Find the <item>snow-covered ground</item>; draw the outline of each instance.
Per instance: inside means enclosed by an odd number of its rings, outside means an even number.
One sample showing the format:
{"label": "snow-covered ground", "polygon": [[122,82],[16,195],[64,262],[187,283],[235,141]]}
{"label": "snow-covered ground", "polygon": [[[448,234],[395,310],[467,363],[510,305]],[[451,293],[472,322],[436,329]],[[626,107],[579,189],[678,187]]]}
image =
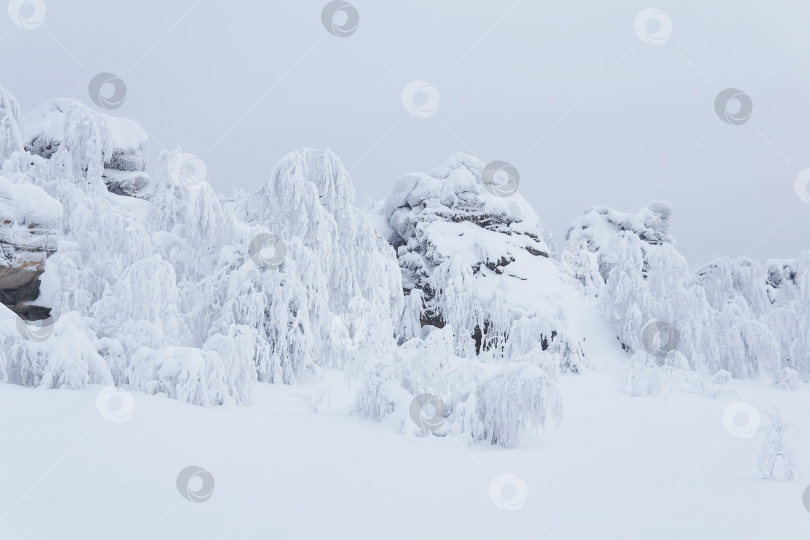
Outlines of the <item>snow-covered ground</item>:
{"label": "snow-covered ground", "polygon": [[304,148],[286,155],[255,192],[214,193],[202,158],[176,150],[163,153],[155,169],[146,170],[147,135],[132,121],[108,117],[72,100],[53,100],[21,119],[16,99],[0,89],[0,540],[71,538],[304,538],[799,539],[810,533],[810,250],[786,260],[719,259],[693,272],[669,233],[674,211],[666,202],[651,202],[633,214],[597,206],[575,219],[564,239],[555,239],[520,193],[515,167],[458,153],[437,168],[397,178],[386,199],[356,207],[354,185],[340,158],[328,149]]}
{"label": "snow-covered ground", "polygon": [[[809,482],[810,455],[799,451],[805,467],[795,482],[764,481],[755,466],[768,421],[764,411],[775,404],[793,429],[795,448],[810,449],[810,391],[779,391],[762,382],[733,382],[718,400],[680,393],[654,398],[632,397],[620,389],[616,377],[591,373],[562,377],[560,385],[566,411],[563,423],[511,450],[482,443],[468,446],[451,437],[411,437],[349,414],[351,395],[339,370],[327,370],[324,379],[295,386],[257,384],[253,406],[204,408],[137,392],[109,398],[102,388],[43,391],[0,383],[2,489],[0,493],[0,538],[166,539],[191,538],[386,538],[681,539],[798,540],[810,535],[810,513],[803,507],[802,494]],[[741,399],[762,412],[761,431],[751,438],[734,437],[724,426],[724,410]],[[197,504],[182,497],[176,484],[180,471],[193,464],[209,471],[214,482],[211,498]],[[327,388],[323,413],[312,413],[312,405]],[[201,491],[203,478],[191,479],[191,492]],[[738,418],[739,434],[746,435],[745,415]]]}

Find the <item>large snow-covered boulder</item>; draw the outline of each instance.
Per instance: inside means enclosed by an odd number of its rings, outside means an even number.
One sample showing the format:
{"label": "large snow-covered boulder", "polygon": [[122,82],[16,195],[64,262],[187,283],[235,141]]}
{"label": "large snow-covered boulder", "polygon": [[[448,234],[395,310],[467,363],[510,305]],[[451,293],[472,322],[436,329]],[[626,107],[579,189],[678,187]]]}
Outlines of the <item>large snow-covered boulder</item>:
{"label": "large snow-covered boulder", "polygon": [[423,326],[441,327],[449,323],[455,328],[457,352],[469,358],[486,352],[502,357],[513,324],[524,316],[544,321],[534,339],[546,350],[550,348],[561,355],[561,364],[576,371],[581,362],[581,351],[575,334],[568,325],[566,312],[560,299],[577,297],[579,293],[554,256],[553,240],[532,208],[518,192],[502,198],[484,187],[482,176],[486,164],[474,157],[457,153],[445,165],[425,173],[415,173],[400,177],[385,200],[375,206],[378,226],[396,249],[409,308],[403,318],[403,339],[419,336]]}
{"label": "large snow-covered boulder", "polygon": [[104,153],[103,163],[104,169],[102,178],[110,191],[117,194],[140,197],[148,193],[150,178],[146,171],[148,151],[148,137],[138,123],[128,118],[116,117],[94,111],[76,100],[63,98],[48,101],[23,116],[23,137],[25,149],[32,154],[48,159],[54,155],[70,136],[71,124],[66,125],[66,118],[71,109],[77,109],[97,123],[100,128],[102,141],[98,152]]}
{"label": "large snow-covered boulder", "polygon": [[621,252],[616,247],[618,241],[638,248],[642,254],[655,250],[660,246],[673,244],[673,240],[669,233],[671,222],[672,210],[670,205],[664,202],[654,202],[644,207],[637,214],[627,213],[601,206],[589,209],[572,223],[565,235],[567,243],[564,249],[565,256],[585,249],[593,255],[603,279],[606,280],[612,268],[621,262]]}
{"label": "large snow-covered boulder", "polygon": [[[446,164],[427,173],[408,174],[398,179],[387,197],[367,210],[379,231],[396,249],[406,301],[398,331],[399,347],[362,356],[361,369],[350,369],[350,377],[360,381],[354,412],[363,416],[390,422],[405,433],[461,436],[469,442],[484,441],[513,448],[531,433],[559,420],[563,411],[556,381],[563,372],[578,372],[586,366],[587,349],[582,330],[600,318],[594,304],[587,299],[580,285],[556,256],[553,240],[527,202],[511,189],[490,189],[490,167],[473,157],[457,153]],[[599,329],[593,329],[588,344],[595,355],[614,345],[609,339],[601,341]]]}

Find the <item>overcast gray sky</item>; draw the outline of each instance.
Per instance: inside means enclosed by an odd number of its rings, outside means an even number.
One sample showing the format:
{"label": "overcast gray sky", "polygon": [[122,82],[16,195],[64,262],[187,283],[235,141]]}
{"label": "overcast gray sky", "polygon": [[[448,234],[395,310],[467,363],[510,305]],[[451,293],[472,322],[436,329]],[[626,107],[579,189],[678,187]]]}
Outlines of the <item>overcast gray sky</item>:
{"label": "overcast gray sky", "polygon": [[[212,0],[44,0],[47,11],[38,28],[20,29],[9,16],[0,18],[0,83],[13,93],[26,111],[52,97],[74,97],[92,106],[87,84],[98,72],[113,72],[127,83],[124,105],[109,113],[135,117],[151,135],[153,160],[162,147],[181,147],[207,161],[210,181],[219,192],[258,188],[281,156],[302,146],[331,147],[350,170],[359,195],[381,199],[399,174],[430,169],[460,151],[514,164],[521,173],[521,190],[561,243],[566,227],[585,207],[602,203],[626,212],[654,199],[666,200],[674,206],[674,235],[693,268],[717,255],[790,258],[809,246],[810,206],[796,194],[795,179],[810,166],[810,7],[807,1],[662,0],[650,5],[637,0],[525,1],[351,0],[361,19],[355,32],[343,38],[330,34],[322,23],[323,0],[216,2]],[[753,113],[738,126],[723,122],[715,111],[715,97],[726,88],[738,88],[751,98]],[[423,117],[411,114],[402,103],[402,89],[415,80],[430,82],[440,100],[435,110],[419,93],[415,102]],[[640,32],[634,23],[640,11],[651,6],[663,13],[641,16]],[[36,25],[36,5],[26,5],[22,15]]]}

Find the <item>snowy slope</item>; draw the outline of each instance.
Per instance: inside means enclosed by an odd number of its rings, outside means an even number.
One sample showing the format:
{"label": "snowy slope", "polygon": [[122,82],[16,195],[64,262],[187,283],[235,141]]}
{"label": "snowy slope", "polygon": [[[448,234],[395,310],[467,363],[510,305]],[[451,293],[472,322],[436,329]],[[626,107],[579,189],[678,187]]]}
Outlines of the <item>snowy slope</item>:
{"label": "snowy slope", "polygon": [[[113,397],[99,389],[43,392],[0,383],[0,408],[5,411],[0,461],[6,464],[0,496],[0,534],[3,538],[168,539],[265,538],[301,539],[528,538],[543,540],[593,538],[677,540],[685,539],[800,540],[810,535],[810,520],[801,495],[810,481],[807,471],[789,483],[763,481],[755,465],[766,433],[749,438],[734,436],[723,428],[724,410],[738,399],[753,404],[762,414],[775,405],[796,428],[795,449],[810,448],[810,417],[806,414],[809,392],[782,392],[754,382],[736,382],[727,388],[728,394],[717,400],[679,393],[663,398],[637,398],[616,389],[614,378],[588,374],[561,380],[568,414],[559,429],[524,444],[520,449],[492,451],[489,445],[464,446],[452,438],[400,436],[388,428],[348,415],[352,397],[339,371],[326,370],[324,380],[304,382],[301,386],[260,385],[250,407],[201,408],[137,392]],[[204,504],[187,501],[177,489],[178,474],[188,466],[200,466],[212,475],[214,491]],[[314,415],[311,405],[323,388],[331,389],[331,406]],[[191,489],[202,488],[199,477]]]}

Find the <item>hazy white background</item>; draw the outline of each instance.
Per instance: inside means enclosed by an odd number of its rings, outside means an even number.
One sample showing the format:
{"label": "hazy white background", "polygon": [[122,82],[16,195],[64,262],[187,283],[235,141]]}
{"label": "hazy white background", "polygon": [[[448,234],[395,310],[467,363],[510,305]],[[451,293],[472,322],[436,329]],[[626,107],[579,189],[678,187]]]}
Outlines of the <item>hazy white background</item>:
{"label": "hazy white background", "polygon": [[[674,236],[694,267],[716,255],[748,255],[755,258],[790,257],[807,248],[810,208],[793,191],[796,174],[810,167],[810,3],[799,1],[662,0],[651,5],[633,0],[546,1],[352,0],[360,14],[360,29],[347,39],[329,35],[321,23],[322,0],[216,2],[212,0],[47,1],[46,22],[36,30],[22,30],[0,15],[0,81],[28,110],[51,97],[75,97],[92,106],[87,90],[89,79],[102,70],[120,75],[129,87],[125,104],[111,113],[130,116],[141,122],[152,138],[152,166],[160,149],[179,146],[206,159],[213,187],[227,194],[233,187],[256,190],[282,155],[301,146],[331,147],[350,169],[359,195],[382,198],[397,175],[438,165],[457,150],[513,163],[522,173],[521,189],[560,242],[569,223],[588,205],[604,204],[627,211],[656,198],[671,202],[675,210]],[[738,87],[754,99],[753,117],[743,126],[726,125],[714,114],[714,97],[726,87]],[[400,90],[415,78],[433,83],[442,96],[438,111],[429,118],[414,118],[401,106]],[[637,13],[648,6],[663,10],[673,19],[673,36],[661,47],[642,43],[632,28]]]}

